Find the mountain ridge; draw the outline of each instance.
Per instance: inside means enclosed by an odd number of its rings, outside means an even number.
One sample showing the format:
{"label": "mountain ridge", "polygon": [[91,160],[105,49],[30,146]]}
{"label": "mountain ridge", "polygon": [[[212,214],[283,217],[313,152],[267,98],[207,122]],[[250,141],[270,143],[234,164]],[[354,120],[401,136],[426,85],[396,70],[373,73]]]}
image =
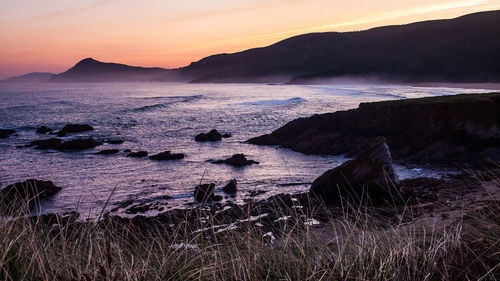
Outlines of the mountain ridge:
{"label": "mountain ridge", "polygon": [[51,76],[50,82],[92,82],[115,81],[164,81],[225,83],[251,82],[305,84],[327,81],[333,78],[355,78],[396,82],[460,82],[464,83],[500,82],[500,34],[500,10],[469,14],[452,19],[431,20],[401,25],[393,25],[377,27],[361,31],[339,32],[320,32],[303,34],[284,39],[268,46],[248,49],[240,52],[215,54],[203,58],[184,67],[173,69],[131,66],[118,63],[101,62],[91,58],[83,59],[65,72]]}

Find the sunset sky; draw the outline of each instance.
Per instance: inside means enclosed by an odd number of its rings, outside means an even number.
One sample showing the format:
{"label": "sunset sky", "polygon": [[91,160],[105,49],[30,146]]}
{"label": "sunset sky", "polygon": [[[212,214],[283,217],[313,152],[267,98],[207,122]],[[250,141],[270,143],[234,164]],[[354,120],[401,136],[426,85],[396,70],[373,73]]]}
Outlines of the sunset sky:
{"label": "sunset sky", "polygon": [[437,18],[450,18],[474,12],[500,9],[500,0],[352,0],[348,1],[316,0],[147,0],[136,1],[122,0],[0,0],[0,79],[33,71],[62,72],[83,58],[89,57],[108,62],[117,62],[141,66],[180,67],[214,53],[233,52],[255,47],[264,46],[294,35],[311,32],[359,30],[381,25],[406,23]]}

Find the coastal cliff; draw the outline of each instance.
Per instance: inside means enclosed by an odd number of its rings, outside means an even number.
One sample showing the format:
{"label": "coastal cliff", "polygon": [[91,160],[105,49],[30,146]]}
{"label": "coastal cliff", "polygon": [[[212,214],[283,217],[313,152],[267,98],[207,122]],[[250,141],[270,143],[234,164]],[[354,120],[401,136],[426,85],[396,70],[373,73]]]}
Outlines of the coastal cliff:
{"label": "coastal cliff", "polygon": [[367,103],[361,103],[359,108],[296,119],[271,133],[248,140],[251,144],[266,145],[277,145],[307,154],[354,155],[366,147],[373,138],[379,136],[385,136],[394,158],[398,160],[409,160],[417,162],[469,162],[483,159],[500,160],[500,93],[490,93],[488,94],[470,94]]}

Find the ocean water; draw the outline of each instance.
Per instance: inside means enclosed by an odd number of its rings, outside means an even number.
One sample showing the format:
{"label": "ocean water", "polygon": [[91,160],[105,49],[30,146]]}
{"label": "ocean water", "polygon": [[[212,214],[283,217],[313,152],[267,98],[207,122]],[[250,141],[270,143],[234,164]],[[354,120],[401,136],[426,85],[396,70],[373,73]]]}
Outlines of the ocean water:
{"label": "ocean water", "polygon": [[[158,201],[167,209],[190,207],[193,201],[193,188],[200,183],[216,183],[216,193],[224,195],[220,190],[230,179],[237,178],[239,191],[237,197],[224,199],[242,203],[254,191],[262,190],[267,192],[255,198],[262,199],[278,193],[294,193],[308,190],[311,182],[325,171],[347,161],[344,156],[311,156],[276,147],[257,146],[244,143],[249,138],[271,132],[295,118],[354,108],[363,102],[482,92],[488,90],[474,89],[418,87],[396,85],[344,84],[318,86],[245,84],[180,84],[158,83],[47,83],[43,84],[0,84],[0,128],[14,128],[20,135],[0,140],[0,178],[3,186],[30,178],[50,180],[63,189],[42,205],[42,212],[65,212],[77,209],[84,215],[96,215],[110,198],[109,210],[127,199],[139,202]],[[45,139],[52,136],[36,134],[36,128],[43,125],[60,130],[66,123],[84,123],[94,127],[94,131],[68,135],[64,140],[92,136],[97,139],[123,139],[125,143],[118,145],[105,144],[94,149],[68,153],[35,150],[31,148],[15,148],[38,139]],[[172,161],[157,161],[125,157],[125,149],[149,151],[150,155],[167,150],[186,154],[185,159]],[[260,164],[239,168],[209,163],[205,160],[226,158],[236,153],[243,153]],[[408,167],[397,165],[397,171],[400,178],[424,176],[439,176],[447,172],[425,167]],[[214,128],[223,133],[231,133],[233,137],[214,143],[199,143],[194,141],[194,135]],[[107,156],[94,154],[99,150],[118,148],[120,153]],[[174,199],[162,199],[166,194]]]}

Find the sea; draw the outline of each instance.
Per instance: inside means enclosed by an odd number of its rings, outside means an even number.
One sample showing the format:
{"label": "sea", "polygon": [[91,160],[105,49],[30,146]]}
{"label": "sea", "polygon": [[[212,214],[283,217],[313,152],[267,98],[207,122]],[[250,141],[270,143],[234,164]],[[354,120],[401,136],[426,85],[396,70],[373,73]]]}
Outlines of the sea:
{"label": "sea", "polygon": [[[83,216],[92,217],[104,211],[110,211],[126,201],[132,200],[135,204],[156,202],[162,206],[161,210],[193,207],[193,189],[199,183],[216,183],[216,193],[225,197],[224,201],[242,203],[249,199],[260,200],[279,193],[295,193],[307,191],[315,178],[349,159],[343,155],[306,155],[279,147],[254,145],[244,142],[249,138],[269,133],[296,118],[356,108],[360,103],[457,94],[490,92],[492,90],[381,84],[288,85],[244,84],[122,83],[55,83],[0,84],[0,128],[17,130],[17,135],[0,141],[0,179],[3,186],[28,179],[50,180],[63,189],[42,204],[41,213],[79,211]],[[36,128],[43,125],[57,130],[69,123],[89,124],[94,127],[94,131],[71,134],[62,139],[67,140],[91,136],[98,140],[115,139],[125,140],[122,144],[104,144],[93,149],[76,152],[43,151],[30,148],[16,148],[32,141],[53,137],[36,133]],[[441,177],[454,171],[411,165],[398,164],[395,168],[400,179],[419,177]],[[168,161],[154,161],[147,158],[127,158],[125,149],[148,151],[150,155],[165,151],[186,154],[185,159]],[[243,167],[211,164],[207,159],[224,159],[241,152],[260,164]],[[194,142],[195,135],[213,129],[233,135],[218,142]],[[220,190],[231,179],[237,179],[239,191],[235,197],[229,197]],[[100,150],[117,148],[120,152],[113,155],[95,155]],[[119,207],[113,214],[127,216]],[[154,215],[157,210],[142,215]]]}

